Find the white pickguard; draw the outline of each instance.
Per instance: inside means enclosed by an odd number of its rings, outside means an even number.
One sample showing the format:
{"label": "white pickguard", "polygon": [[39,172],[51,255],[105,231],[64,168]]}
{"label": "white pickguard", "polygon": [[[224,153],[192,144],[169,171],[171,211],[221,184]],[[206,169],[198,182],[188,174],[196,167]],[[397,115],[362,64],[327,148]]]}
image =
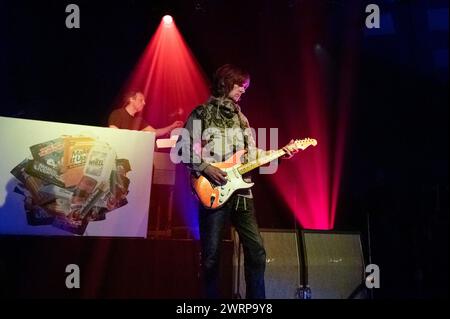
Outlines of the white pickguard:
{"label": "white pickguard", "polygon": [[223,169],[227,174],[227,180],[228,180],[226,184],[221,186],[216,186],[219,190],[219,205],[221,205],[227,201],[235,191],[239,189],[243,189],[252,187],[255,183],[248,183],[244,181],[241,174],[237,170],[238,164],[232,167]]}

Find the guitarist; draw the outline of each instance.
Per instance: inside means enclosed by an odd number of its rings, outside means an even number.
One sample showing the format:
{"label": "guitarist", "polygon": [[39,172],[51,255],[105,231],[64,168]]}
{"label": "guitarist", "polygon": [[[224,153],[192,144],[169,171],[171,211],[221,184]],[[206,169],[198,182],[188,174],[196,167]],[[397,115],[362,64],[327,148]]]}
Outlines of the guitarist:
{"label": "guitarist", "polygon": [[[220,185],[227,182],[226,173],[209,163],[223,161],[237,151],[244,148],[248,151],[246,160],[260,156],[263,151],[256,148],[254,137],[249,132],[249,123],[237,103],[248,88],[250,81],[250,77],[248,73],[240,68],[226,63],[214,73],[212,88],[212,95],[205,104],[201,105],[194,109],[188,118],[185,127],[190,135],[189,140],[179,139],[178,143],[185,144],[179,149],[186,150],[186,143],[189,143],[189,160],[182,160],[192,174],[197,177],[203,175],[215,184]],[[260,299],[265,298],[264,276],[266,260],[266,254],[258,228],[254,212],[253,198],[250,188],[237,191],[222,207],[214,210],[208,209],[199,204],[199,220],[202,260],[206,297],[211,298],[219,298],[218,289],[220,247],[225,223],[230,220],[237,231],[242,242],[244,251],[246,290],[246,298],[253,299]],[[290,148],[293,140],[283,148],[286,153],[285,158],[291,158],[296,151]],[[241,137],[225,135],[225,129],[240,129]],[[195,125],[201,122],[201,132],[196,132]],[[211,150],[206,153],[201,150],[209,146]],[[206,136],[207,142],[201,139],[202,134]],[[194,144],[197,140],[201,140],[201,145]],[[216,152],[212,152],[211,144]]]}

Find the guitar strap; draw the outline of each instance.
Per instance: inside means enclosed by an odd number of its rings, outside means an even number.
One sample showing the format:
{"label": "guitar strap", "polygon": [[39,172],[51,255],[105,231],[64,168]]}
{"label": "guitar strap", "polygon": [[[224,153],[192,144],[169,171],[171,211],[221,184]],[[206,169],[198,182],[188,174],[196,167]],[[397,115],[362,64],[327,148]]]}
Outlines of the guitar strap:
{"label": "guitar strap", "polygon": [[245,125],[243,120],[242,119],[241,113],[238,109],[236,112],[238,116],[240,128],[241,128],[244,138],[244,147],[248,152],[248,135],[246,134],[245,133],[246,128],[248,128],[247,125]]}

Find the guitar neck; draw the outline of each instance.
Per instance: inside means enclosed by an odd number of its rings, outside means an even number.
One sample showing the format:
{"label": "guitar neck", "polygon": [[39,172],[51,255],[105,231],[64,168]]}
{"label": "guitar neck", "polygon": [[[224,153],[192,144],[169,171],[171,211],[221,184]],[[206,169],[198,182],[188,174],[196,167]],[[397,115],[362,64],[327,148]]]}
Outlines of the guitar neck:
{"label": "guitar neck", "polygon": [[258,159],[245,164],[243,164],[238,168],[238,172],[242,175],[270,162],[286,154],[286,153],[283,149],[279,149],[279,150],[273,152],[268,155]]}

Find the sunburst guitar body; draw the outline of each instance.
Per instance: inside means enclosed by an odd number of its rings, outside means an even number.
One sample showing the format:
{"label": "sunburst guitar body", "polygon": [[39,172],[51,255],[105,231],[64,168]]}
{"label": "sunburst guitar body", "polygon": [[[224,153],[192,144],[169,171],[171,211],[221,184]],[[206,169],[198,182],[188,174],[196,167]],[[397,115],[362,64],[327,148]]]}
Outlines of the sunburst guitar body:
{"label": "sunburst guitar body", "polygon": [[[227,182],[223,185],[219,185],[202,175],[198,177],[191,176],[191,184],[195,194],[204,207],[208,209],[217,209],[221,207],[225,204],[235,191],[252,187],[255,183],[249,183],[244,181],[243,176],[246,173],[254,169],[270,162],[286,154],[283,149],[279,149],[279,150],[268,153],[268,155],[248,163],[242,164],[241,157],[245,154],[245,150],[238,151],[224,162],[212,163],[212,165],[221,169],[227,173]],[[293,146],[294,148],[304,150],[310,145],[317,146],[317,142],[315,139],[307,138],[308,139],[296,140]]]}

